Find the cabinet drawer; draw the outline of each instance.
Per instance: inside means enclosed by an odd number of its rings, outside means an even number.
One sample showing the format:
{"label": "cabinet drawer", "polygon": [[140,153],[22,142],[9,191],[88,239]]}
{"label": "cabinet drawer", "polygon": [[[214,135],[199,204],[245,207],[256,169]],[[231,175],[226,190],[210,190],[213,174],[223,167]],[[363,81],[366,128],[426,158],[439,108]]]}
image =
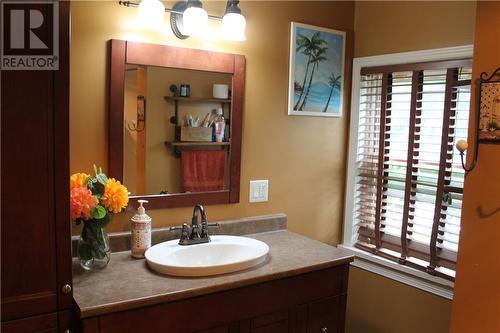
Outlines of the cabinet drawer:
{"label": "cabinet drawer", "polygon": [[52,313],[50,314],[36,316],[15,320],[3,322],[1,324],[1,332],[6,333],[26,333],[57,332],[57,313]]}
{"label": "cabinet drawer", "polygon": [[196,333],[237,333],[238,331],[238,323],[234,323],[236,324],[226,325],[211,329],[200,331]]}
{"label": "cabinet drawer", "polygon": [[283,321],[286,321],[288,318],[288,309],[284,309],[279,311],[278,311],[253,318],[251,321],[251,328],[253,329],[258,328],[264,326],[266,326]]}
{"label": "cabinet drawer", "polygon": [[269,325],[257,328],[252,329],[250,333],[288,333],[288,321],[283,321]]}
{"label": "cabinet drawer", "polygon": [[340,321],[339,315],[343,313],[341,310],[342,304],[340,295],[335,297],[330,297],[313,302],[309,304],[308,315],[308,333],[339,333]]}

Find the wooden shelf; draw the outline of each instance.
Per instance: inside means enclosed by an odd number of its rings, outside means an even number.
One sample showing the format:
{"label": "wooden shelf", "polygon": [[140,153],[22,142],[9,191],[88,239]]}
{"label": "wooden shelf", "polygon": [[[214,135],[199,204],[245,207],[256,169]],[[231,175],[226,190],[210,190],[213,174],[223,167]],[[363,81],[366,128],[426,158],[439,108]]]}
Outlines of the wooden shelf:
{"label": "wooden shelf", "polygon": [[166,141],[165,144],[169,147],[180,147],[199,146],[229,146],[231,142],[174,142]]}
{"label": "wooden shelf", "polygon": [[170,96],[164,96],[164,99],[168,101],[178,101],[196,103],[224,103],[226,104],[231,103],[231,99],[218,99],[214,98],[196,97],[190,97]]}

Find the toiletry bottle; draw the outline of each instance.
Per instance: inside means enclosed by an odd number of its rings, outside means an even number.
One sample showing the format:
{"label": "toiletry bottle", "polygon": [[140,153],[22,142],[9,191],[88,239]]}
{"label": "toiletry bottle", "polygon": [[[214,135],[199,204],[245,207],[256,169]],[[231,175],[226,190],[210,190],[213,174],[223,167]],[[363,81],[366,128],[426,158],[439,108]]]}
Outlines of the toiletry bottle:
{"label": "toiletry bottle", "polygon": [[149,202],[145,200],[138,200],[139,206],[135,215],[131,219],[131,253],[132,257],[137,258],[144,258],[144,254],[147,249],[151,246],[151,218],[147,215],[143,206],[143,203]]}
{"label": "toiletry bottle", "polygon": [[215,133],[216,142],[223,142],[224,138],[225,122],[225,120],[223,116],[223,109],[219,107],[217,114],[217,116],[214,123]]}

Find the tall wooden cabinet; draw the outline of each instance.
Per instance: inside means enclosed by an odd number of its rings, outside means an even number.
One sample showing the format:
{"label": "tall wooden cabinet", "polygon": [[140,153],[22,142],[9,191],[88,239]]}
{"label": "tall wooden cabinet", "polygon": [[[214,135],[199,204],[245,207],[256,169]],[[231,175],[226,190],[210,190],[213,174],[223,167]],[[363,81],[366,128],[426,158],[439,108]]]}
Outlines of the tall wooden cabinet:
{"label": "tall wooden cabinet", "polygon": [[69,315],[72,304],[71,281],[71,261],[69,203],[69,42],[70,35],[69,16],[69,2],[61,1],[59,5],[59,71],[7,70],[1,72],[1,321],[2,332],[64,332],[69,329]]}

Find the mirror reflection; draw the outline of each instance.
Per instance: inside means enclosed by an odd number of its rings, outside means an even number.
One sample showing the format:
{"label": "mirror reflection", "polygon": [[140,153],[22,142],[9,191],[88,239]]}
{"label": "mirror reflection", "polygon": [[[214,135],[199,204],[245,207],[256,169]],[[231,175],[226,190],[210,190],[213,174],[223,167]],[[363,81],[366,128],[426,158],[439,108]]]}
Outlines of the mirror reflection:
{"label": "mirror reflection", "polygon": [[228,74],[191,70],[127,64],[125,73],[124,104],[124,181],[132,195],[173,194],[228,190],[229,185],[231,94],[232,75]]}

